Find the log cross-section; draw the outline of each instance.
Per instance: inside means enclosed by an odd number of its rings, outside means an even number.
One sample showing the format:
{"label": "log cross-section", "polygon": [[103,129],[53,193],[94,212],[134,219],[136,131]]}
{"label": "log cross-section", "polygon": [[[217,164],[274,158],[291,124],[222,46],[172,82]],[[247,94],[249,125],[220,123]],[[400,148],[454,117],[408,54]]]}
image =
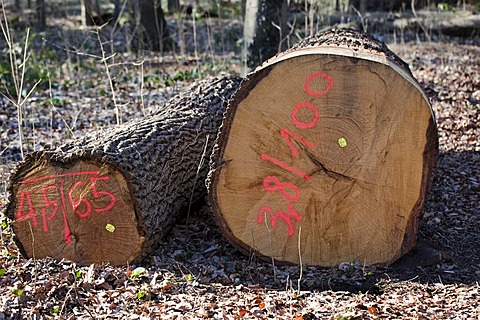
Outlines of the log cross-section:
{"label": "log cross-section", "polygon": [[269,60],[246,78],[229,105],[213,157],[210,183],[212,207],[218,222],[227,238],[244,252],[279,261],[329,266],[348,261],[356,261],[368,265],[380,264],[388,265],[412,248],[415,243],[419,219],[424,207],[438,145],[434,117],[429,101],[405,64],[382,43],[367,35],[351,30],[336,30],[304,41],[294,48]]}
{"label": "log cross-section", "polygon": [[59,259],[66,258],[83,264],[108,262],[112,264],[126,264],[143,257],[157,247],[164,235],[168,232],[178,216],[180,209],[206,192],[205,181],[208,170],[208,158],[229,99],[239,86],[240,78],[232,76],[205,80],[166,102],[153,115],[101,132],[97,132],[66,144],[53,151],[41,151],[28,156],[18,165],[9,185],[10,196],[6,214],[11,219],[17,245],[26,257],[42,258],[48,256]]}

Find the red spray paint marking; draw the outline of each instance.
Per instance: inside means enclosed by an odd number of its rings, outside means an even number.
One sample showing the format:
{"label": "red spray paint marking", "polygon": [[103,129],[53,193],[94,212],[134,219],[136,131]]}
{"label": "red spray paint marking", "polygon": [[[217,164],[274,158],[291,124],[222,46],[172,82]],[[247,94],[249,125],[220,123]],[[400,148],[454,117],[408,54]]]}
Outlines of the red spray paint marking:
{"label": "red spray paint marking", "polygon": [[[22,192],[21,191],[20,196],[19,206],[17,211],[16,218],[19,221],[24,220],[30,217],[32,218],[33,226],[35,228],[36,228],[38,223],[36,218],[34,208],[31,199],[30,193],[28,192]],[[29,211],[27,214],[23,215],[23,208],[25,199],[27,200],[29,207]]]}
{"label": "red spray paint marking", "polygon": [[261,207],[257,216],[257,223],[260,224],[264,222],[264,216],[267,212],[270,216],[270,221],[272,228],[275,228],[277,224],[277,219],[282,219],[287,226],[288,230],[288,236],[293,235],[294,231],[293,223],[292,218],[298,221],[301,221],[301,216],[294,210],[293,205],[287,205],[289,212],[288,214],[281,210],[280,210],[275,213],[273,211],[270,207],[266,206]]}
{"label": "red spray paint marking", "polygon": [[[272,228],[276,227],[278,218],[283,220],[288,228],[288,236],[293,235],[294,229],[292,219],[299,221],[302,219],[301,215],[294,209],[293,202],[296,202],[300,196],[300,192],[294,184],[288,183],[281,183],[277,176],[267,176],[262,183],[267,192],[273,192],[278,191],[286,200],[290,202],[287,206],[288,214],[281,210],[274,213],[274,211],[268,206],[261,207],[257,216],[257,223],[263,223],[267,212],[270,216],[270,221]],[[318,109],[312,104],[308,102],[300,102],[295,105],[290,116],[293,123],[297,128],[302,129],[312,128],[317,124],[319,117]],[[333,88],[333,79],[330,75],[321,72],[317,72],[309,75],[306,79],[304,86],[304,90],[306,94],[312,97],[319,97],[328,93]],[[312,148],[316,147],[313,143],[291,132],[284,128],[280,130],[281,135],[286,141],[291,151],[293,157],[298,157],[299,153],[298,150],[292,141],[292,138],[306,146]],[[262,154],[260,159],[268,161],[307,180],[311,180],[309,175],[281,161],[266,154]],[[308,122],[301,121],[297,118],[297,114],[301,108],[309,109],[313,114],[313,118]],[[327,86],[324,90],[316,91],[311,89],[311,83],[315,78],[320,78],[327,81]],[[293,190],[294,194],[292,195],[287,192],[287,189]]]}
{"label": "red spray paint marking", "polygon": [[[319,114],[317,109],[313,104],[306,102],[301,102],[296,105],[291,114],[291,119],[295,126],[302,129],[309,128],[313,127],[317,122],[319,117]],[[306,108],[312,111],[313,113],[313,119],[309,122],[302,122],[298,120],[296,116],[298,112],[301,108]]]}
{"label": "red spray paint marking", "polygon": [[311,148],[314,148],[315,146],[312,142],[308,141],[293,133],[283,128],[281,130],[281,134],[285,139],[287,143],[291,150],[293,158],[294,157],[298,157],[299,153],[298,150],[293,143],[291,139],[292,138],[302,143],[302,144]]}
{"label": "red spray paint marking", "polygon": [[[304,90],[308,95],[318,97],[324,95],[330,91],[332,89],[333,85],[333,79],[330,75],[323,73],[319,72],[311,74],[307,78],[304,86]],[[327,82],[327,88],[321,91],[314,91],[310,90],[311,81],[317,77],[324,78]]]}
{"label": "red spray paint marking", "polygon": [[63,215],[64,229],[64,237],[65,243],[70,243],[71,241],[71,234],[67,216],[67,213],[66,204],[64,192],[63,179],[61,179],[60,182],[60,192],[62,208]]}
{"label": "red spray paint marking", "polygon": [[[278,177],[274,176],[267,176],[264,180],[263,184],[266,191],[270,192],[274,192],[277,191],[282,194],[283,197],[290,202],[294,202],[298,200],[299,196],[299,192],[298,188],[294,185],[290,183],[283,183],[279,181]],[[290,195],[286,190],[287,189],[293,190],[294,195]]]}
{"label": "red spray paint marking", "polygon": [[[58,204],[57,202],[53,200],[49,200],[47,196],[47,190],[52,189],[57,189],[59,185],[56,184],[52,185],[46,186],[42,188],[42,193],[44,201],[45,207],[41,209],[43,225],[43,228],[44,232],[48,232],[48,226],[47,221],[51,221],[54,217],[56,214],[58,210]],[[47,215],[46,210],[49,206],[53,205],[54,209],[52,213],[48,216]]]}
{"label": "red spray paint marking", "polygon": [[92,177],[91,176],[90,181],[92,188],[92,192],[95,199],[100,197],[103,195],[110,197],[111,201],[110,202],[106,207],[102,208],[94,208],[94,211],[98,213],[110,211],[114,206],[116,202],[116,198],[112,193],[104,191],[99,191],[97,190],[95,182],[98,181],[108,181],[110,177],[106,176],[101,176],[103,177]]}
{"label": "red spray paint marking", "polygon": [[[77,186],[82,186],[86,184],[82,181],[78,181],[72,185],[68,193],[70,205],[74,212],[81,218],[85,218],[89,216],[91,212],[91,206],[90,202],[86,199],[85,198],[81,198],[76,201],[73,200],[73,193],[75,190]],[[78,208],[82,202],[85,206],[85,212],[81,212]]]}
{"label": "red spray paint marking", "polygon": [[83,172],[73,172],[64,174],[56,175],[43,176],[41,177],[24,180],[19,182],[19,184],[24,184],[41,181],[43,180],[52,179],[63,177],[71,176],[90,175],[96,175],[100,174],[100,171],[85,171]]}
{"label": "red spray paint marking", "polygon": [[[100,171],[84,171],[57,175],[51,175],[24,180],[18,183],[23,184],[33,183],[50,179],[58,179],[57,183],[42,187],[41,191],[43,200],[43,206],[40,210],[42,218],[42,228],[45,233],[49,232],[48,224],[56,215],[60,207],[62,210],[62,216],[64,228],[64,239],[65,243],[71,243],[71,231],[69,226],[67,204],[65,194],[64,177],[69,177],[85,175],[95,175],[100,174]],[[74,202],[73,195],[74,191],[79,187],[84,186],[85,182],[81,181],[77,181],[71,185],[68,191],[68,207],[81,218],[86,218],[91,214],[92,210],[98,213],[107,212],[112,210],[117,200],[115,196],[110,192],[98,190],[96,183],[98,181],[107,181],[111,178],[107,176],[101,176],[99,177],[90,177],[90,184],[92,191],[93,199],[105,197],[110,198],[110,202],[103,208],[97,208],[93,207],[91,202],[86,198],[80,198]],[[20,192],[19,206],[17,211],[16,220],[19,221],[31,218],[35,229],[38,225],[34,206],[31,200],[31,192]],[[48,191],[58,189],[59,202],[54,197],[48,198]],[[28,214],[23,214],[25,201],[29,208]],[[79,205],[84,203],[85,211],[82,212],[78,209]],[[47,209],[53,206],[53,211],[47,215]]]}

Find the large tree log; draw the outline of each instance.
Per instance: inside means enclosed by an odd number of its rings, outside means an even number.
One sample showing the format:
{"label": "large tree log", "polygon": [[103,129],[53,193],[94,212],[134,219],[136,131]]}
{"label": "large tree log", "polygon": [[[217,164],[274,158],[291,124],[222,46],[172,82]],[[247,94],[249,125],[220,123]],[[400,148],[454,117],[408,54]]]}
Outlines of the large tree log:
{"label": "large tree log", "polygon": [[209,156],[229,98],[237,88],[241,79],[237,77],[226,77],[202,81],[188,91],[173,98],[163,105],[154,115],[68,143],[53,151],[37,152],[27,157],[16,169],[9,186],[10,196],[6,214],[11,218],[17,244],[24,256],[39,258],[50,256],[58,259],[67,258],[84,264],[107,262],[114,264],[125,264],[142,257],[156,247],[175,221],[181,208],[207,191],[204,182],[209,165],[204,165],[204,158]]}
{"label": "large tree log", "polygon": [[211,164],[210,197],[214,213],[226,237],[244,252],[287,262],[329,266],[348,261],[358,261],[367,265],[391,263],[414,246],[420,217],[424,207],[438,145],[434,116],[427,98],[405,63],[374,38],[351,30],[337,30],[306,40],[294,48],[267,61],[246,79],[230,102]]}

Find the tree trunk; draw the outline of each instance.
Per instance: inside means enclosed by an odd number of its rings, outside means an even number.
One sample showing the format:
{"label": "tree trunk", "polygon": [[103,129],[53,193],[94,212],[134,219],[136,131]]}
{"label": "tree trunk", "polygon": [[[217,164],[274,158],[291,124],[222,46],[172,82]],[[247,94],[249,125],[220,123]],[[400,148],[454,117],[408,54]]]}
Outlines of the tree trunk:
{"label": "tree trunk", "polygon": [[18,166],[9,186],[10,198],[6,213],[13,220],[12,224],[18,246],[25,257],[42,258],[48,256],[59,259],[66,258],[84,264],[108,262],[112,264],[124,264],[141,258],[154,249],[175,221],[181,208],[206,193],[205,182],[207,167],[204,163],[204,158],[209,155],[228,100],[237,88],[240,80],[236,77],[226,77],[201,82],[185,93],[173,98],[161,107],[154,115],[65,144],[54,151],[42,151],[29,156]]}
{"label": "tree trunk", "polygon": [[[19,0],[15,0],[14,3],[14,7],[17,12],[20,12],[22,8],[21,5],[21,1]],[[3,4],[2,5],[3,7]]]}
{"label": "tree trunk", "polygon": [[282,0],[280,4],[278,13],[279,15],[279,24],[280,40],[278,46],[278,52],[280,52],[289,48],[289,46],[290,48],[288,36],[289,38],[288,18],[289,14],[289,1],[287,0]]}
{"label": "tree trunk", "polygon": [[352,30],[338,30],[308,39],[296,47],[269,60],[245,80],[229,105],[211,164],[210,195],[213,211],[226,237],[246,253],[256,252],[260,257],[294,263],[328,266],[355,261],[368,265],[388,265],[412,248],[415,244],[420,216],[424,208],[438,146],[434,117],[427,98],[405,64],[384,45],[371,37]]}
{"label": "tree trunk", "polygon": [[114,9],[112,18],[114,22],[114,23],[116,26],[119,22],[122,11],[122,6],[124,5],[123,1],[119,0],[114,0]]}
{"label": "tree trunk", "polygon": [[45,30],[46,26],[46,18],[45,1],[43,0],[37,0],[36,3],[36,9],[37,19],[38,29],[41,31]]}
{"label": "tree trunk", "polygon": [[259,7],[259,0],[247,0],[246,3],[244,25],[243,34],[242,59],[242,75],[245,76],[251,70],[248,64],[248,54],[250,46],[252,45],[255,37],[257,26],[257,19]]}
{"label": "tree trunk", "polygon": [[178,0],[168,0],[168,11],[169,13],[178,12],[180,9],[180,1]]}
{"label": "tree trunk", "polygon": [[244,31],[244,58],[245,60],[243,73],[245,74],[260,64],[265,60],[273,56],[282,50],[287,48],[288,40],[288,9],[287,0],[276,0],[272,1],[260,0],[247,1]]}
{"label": "tree trunk", "polygon": [[81,15],[82,25],[85,26],[91,26],[95,25],[95,19],[96,17],[100,17],[102,14],[100,6],[98,0],[81,0]]}
{"label": "tree trunk", "polygon": [[145,43],[145,48],[154,51],[162,51],[171,49],[172,45],[163,11],[161,7],[161,0],[138,0],[140,3],[140,23],[141,27],[139,30],[141,35],[137,39]]}

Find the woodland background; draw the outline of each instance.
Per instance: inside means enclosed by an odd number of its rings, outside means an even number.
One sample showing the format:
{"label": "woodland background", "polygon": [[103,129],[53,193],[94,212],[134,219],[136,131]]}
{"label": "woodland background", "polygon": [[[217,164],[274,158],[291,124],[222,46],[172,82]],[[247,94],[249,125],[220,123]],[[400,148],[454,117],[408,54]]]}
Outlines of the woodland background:
{"label": "woodland background", "polygon": [[[423,253],[421,246],[389,268],[367,268],[353,261],[347,261],[336,268],[320,268],[304,266],[280,266],[244,256],[226,242],[212,220],[209,207],[203,204],[190,218],[183,217],[156,253],[140,264],[121,267],[103,266],[80,266],[68,261],[23,259],[14,244],[7,219],[0,213],[0,319],[49,318],[87,319],[108,318],[195,318],[358,319],[363,318],[472,319],[480,317],[480,200],[480,76],[479,21],[480,1],[344,1],[260,1],[257,15],[245,15],[253,1],[92,1],[11,1],[1,0],[0,17],[2,33],[0,39],[0,211],[6,206],[6,188],[11,170],[27,153],[57,146],[92,131],[102,130],[145,115],[195,80],[221,74],[243,74],[271,56],[310,35],[335,27],[350,27],[372,33],[408,63],[432,102],[440,137],[440,154],[419,237],[420,242],[435,247],[438,251]],[[248,24],[256,25],[256,33],[243,33]]]}

